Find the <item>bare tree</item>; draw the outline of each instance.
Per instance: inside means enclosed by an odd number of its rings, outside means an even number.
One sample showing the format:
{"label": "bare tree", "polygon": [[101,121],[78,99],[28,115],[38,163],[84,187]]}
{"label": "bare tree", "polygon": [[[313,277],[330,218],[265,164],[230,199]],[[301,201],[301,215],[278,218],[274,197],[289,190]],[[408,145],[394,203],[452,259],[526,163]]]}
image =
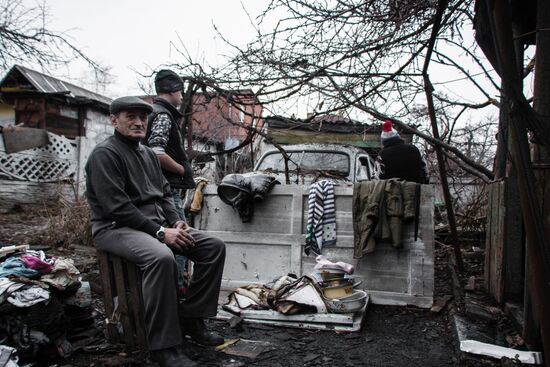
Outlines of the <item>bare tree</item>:
{"label": "bare tree", "polygon": [[[444,154],[445,163],[447,168],[450,192],[453,200],[453,206],[456,211],[456,217],[457,227],[461,229],[462,237],[466,232],[483,234],[485,227],[485,222],[487,198],[487,188],[490,181],[484,175],[479,175],[468,166],[450,154]],[[469,122],[462,126],[451,129],[453,121],[449,121],[442,113],[440,117],[442,130],[441,138],[460,147],[464,154],[480,165],[492,168],[496,150],[496,141],[495,136],[498,129],[498,123],[495,118],[488,117],[483,120]],[[439,183],[437,162],[434,147],[425,141],[420,141],[425,155],[432,183]],[[447,220],[442,220],[445,225]]]}
{"label": "bare tree", "polygon": [[[499,108],[499,151],[497,163],[497,178],[505,178],[507,165],[511,162],[518,173],[516,177],[527,241],[528,292],[533,301],[524,311],[530,316],[533,308],[541,324],[532,328],[541,332],[546,356],[550,355],[550,291],[550,247],[548,239],[549,200],[539,200],[539,192],[531,160],[528,132],[540,153],[537,169],[547,168],[549,163],[550,133],[547,120],[550,115],[549,48],[550,3],[546,1],[533,2],[486,0],[389,0],[272,0],[266,10],[257,18],[255,39],[244,47],[234,46],[234,55],[227,64],[213,71],[211,79],[219,85],[243,85],[254,88],[265,103],[280,103],[310,98],[310,110],[323,113],[352,109],[364,112],[379,120],[389,118],[403,129],[413,132],[436,147],[442,181],[446,181],[444,160],[455,162],[462,169],[485,180],[493,180],[494,175],[488,161],[478,161],[472,156],[485,139],[493,145],[493,134],[457,134],[467,121],[469,111],[495,106]],[[533,62],[526,63],[524,52],[531,36],[536,37],[535,76],[535,99],[522,89],[522,79],[532,71]],[[425,117],[429,117],[431,131],[411,127],[411,112],[419,103],[427,106]],[[546,171],[542,180],[544,187],[542,197],[546,199],[550,174]],[[534,9],[535,21],[523,15]],[[472,29],[476,29],[474,42]]]}
{"label": "bare tree", "polygon": [[[409,128],[417,122],[411,119],[413,110],[420,103],[426,103],[422,68],[428,47],[438,2],[434,0],[393,1],[387,2],[368,0],[312,1],[292,0],[273,0],[257,19],[256,38],[245,47],[234,46],[234,55],[226,65],[215,70],[212,78],[220,84],[239,84],[254,88],[265,104],[288,106],[289,101],[308,100],[310,112],[327,113],[352,110],[365,112],[375,119],[391,118],[398,125],[437,145],[441,145],[456,159],[463,162],[478,174],[492,179],[491,167],[480,166],[456,149],[453,142],[433,138],[429,132]],[[457,0],[450,3],[442,18],[441,25],[436,34],[432,62],[427,71],[439,75],[438,79],[432,76],[433,97],[438,105],[438,114],[442,111],[456,124],[463,124],[469,114],[465,112],[499,105],[494,96],[500,91],[492,68],[481,55],[474,40],[464,36],[463,29],[472,26],[474,0]],[[464,88],[475,92],[463,93]]]}
{"label": "bare tree", "polygon": [[34,6],[27,6],[23,0],[0,0],[0,68],[5,70],[15,63],[25,63],[36,64],[46,70],[63,65],[67,65],[77,59],[85,61],[95,73],[95,77],[100,83],[104,78],[108,70],[99,64],[83,52],[71,39],[68,33],[52,30],[47,26],[50,18],[46,1],[37,1]]}
{"label": "bare tree", "polygon": [[[458,162],[472,174],[486,180],[493,179],[492,167],[483,165],[464,154],[451,138],[455,127],[466,122],[470,111],[498,105],[495,96],[500,89],[490,66],[481,56],[474,40],[463,35],[463,29],[472,26],[473,12],[473,0],[453,0],[443,12],[441,23],[430,46],[433,61],[425,71],[437,70],[442,77],[433,79],[431,86],[437,107],[437,116],[443,115],[449,122],[450,135],[443,131],[443,138],[433,137],[430,131],[411,127],[418,124],[414,112],[419,103],[425,103],[425,80],[422,69],[430,41],[438,2],[434,0],[393,1],[387,2],[368,0],[308,1],[297,0],[273,0],[257,19],[255,39],[244,47],[234,46],[234,54],[225,65],[217,68],[209,68],[192,61],[183,45],[173,45],[184,57],[181,72],[200,82],[202,90],[227,91],[236,86],[253,88],[268,110],[278,113],[277,106],[286,107],[293,102],[308,100],[310,111],[319,114],[341,111],[354,111],[364,112],[379,120],[390,118],[403,129],[413,132],[433,145],[443,146],[449,158]],[[477,94],[463,93],[464,83]],[[424,107],[424,117],[428,115],[428,109]]]}

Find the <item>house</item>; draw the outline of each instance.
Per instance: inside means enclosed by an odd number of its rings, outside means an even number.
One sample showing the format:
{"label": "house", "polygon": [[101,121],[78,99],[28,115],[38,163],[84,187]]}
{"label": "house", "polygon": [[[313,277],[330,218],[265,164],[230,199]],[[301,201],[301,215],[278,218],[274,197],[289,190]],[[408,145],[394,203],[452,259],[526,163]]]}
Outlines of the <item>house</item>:
{"label": "house", "polygon": [[192,127],[193,134],[198,137],[206,138],[213,141],[224,143],[224,149],[230,149],[247,139],[248,131],[245,126],[262,129],[262,105],[251,90],[235,90],[229,98],[211,93],[199,93],[194,95],[193,100]]}
{"label": "house", "polygon": [[[195,170],[195,176],[203,176],[212,182],[216,182],[229,173],[251,170],[253,166],[254,156],[259,139],[254,135],[246,145],[232,153],[231,151],[246,142],[251,129],[262,129],[263,125],[262,112],[262,105],[251,90],[235,90],[225,96],[217,93],[193,93],[190,115],[185,117],[183,124],[186,128],[187,140],[186,144],[188,153],[192,160]],[[144,100],[152,104],[154,96],[140,96]],[[186,120],[192,122],[186,124]],[[231,152],[221,153],[228,150]]]}
{"label": "house", "polygon": [[[381,148],[380,138],[381,130],[381,124],[367,124],[338,115],[329,114],[325,115],[311,116],[306,119],[296,119],[279,116],[266,117],[264,129],[268,137],[274,142],[285,145],[311,143],[319,143],[342,144],[354,146],[364,149],[375,158]],[[400,135],[407,142],[412,142],[412,134],[401,131]]]}
{"label": "house", "polygon": [[76,199],[84,190],[83,168],[89,154],[95,145],[114,133],[109,118],[109,98],[37,71],[15,64],[0,81],[0,126],[15,125],[46,130],[49,141],[47,145],[16,152],[8,152],[4,144],[7,132],[0,133],[0,210],[8,210],[17,206],[53,204],[59,201],[60,196],[70,199]]}
{"label": "house", "polygon": [[[195,150],[212,153],[234,149],[243,144],[251,132],[256,129],[261,130],[263,126],[262,111],[262,105],[251,90],[235,90],[229,97],[210,93],[201,93],[193,96],[193,112],[191,118],[191,133],[196,144]],[[237,151],[217,156],[217,161],[202,169],[212,172],[213,179],[220,179],[228,173],[247,171],[253,168],[254,159],[258,141],[257,136],[252,136],[246,147]]]}
{"label": "house", "polygon": [[0,82],[0,125],[21,124],[27,127],[40,128],[67,138],[85,137],[95,139],[98,143],[113,132],[108,113],[111,99],[83,88],[48,75],[19,65],[14,65]]}

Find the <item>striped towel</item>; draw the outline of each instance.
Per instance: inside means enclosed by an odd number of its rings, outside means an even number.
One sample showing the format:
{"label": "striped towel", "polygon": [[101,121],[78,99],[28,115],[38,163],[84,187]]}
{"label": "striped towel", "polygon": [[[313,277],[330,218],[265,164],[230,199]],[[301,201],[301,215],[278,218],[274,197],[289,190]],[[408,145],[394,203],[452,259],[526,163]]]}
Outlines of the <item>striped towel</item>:
{"label": "striped towel", "polygon": [[304,250],[308,256],[312,251],[315,254],[321,254],[322,248],[326,246],[336,246],[336,224],[335,207],[334,188],[332,183],[326,180],[322,180],[311,185],[308,200],[308,211],[306,233],[306,242]]}

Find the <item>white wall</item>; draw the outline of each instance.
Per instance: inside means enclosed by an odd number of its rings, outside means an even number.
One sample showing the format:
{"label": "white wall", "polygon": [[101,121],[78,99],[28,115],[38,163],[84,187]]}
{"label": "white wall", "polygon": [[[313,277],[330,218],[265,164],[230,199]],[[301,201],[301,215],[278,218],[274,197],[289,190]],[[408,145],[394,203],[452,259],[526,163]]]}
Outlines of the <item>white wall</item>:
{"label": "white wall", "polygon": [[85,124],[86,138],[92,139],[97,143],[101,142],[114,133],[114,130],[110,121],[109,116],[102,112],[97,111],[88,109],[87,111],[86,118],[84,124]]}
{"label": "white wall", "polygon": [[[194,172],[194,176],[195,178],[199,177],[203,177],[207,179],[210,183],[215,183],[217,175],[216,172],[216,160],[204,164],[204,167],[199,167],[195,164],[193,164]],[[215,148],[213,145],[195,141],[193,143],[193,149],[197,151],[206,152],[215,152]]]}

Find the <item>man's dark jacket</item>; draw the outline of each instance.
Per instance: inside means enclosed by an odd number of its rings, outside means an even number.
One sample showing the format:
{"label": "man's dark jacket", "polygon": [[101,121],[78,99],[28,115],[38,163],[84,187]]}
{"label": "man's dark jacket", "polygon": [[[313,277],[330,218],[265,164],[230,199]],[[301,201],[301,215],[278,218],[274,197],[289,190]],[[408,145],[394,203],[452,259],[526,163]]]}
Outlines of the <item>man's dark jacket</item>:
{"label": "man's dark jacket", "polygon": [[384,148],[378,153],[384,166],[383,173],[379,178],[383,179],[398,178],[419,183],[427,183],[428,181],[425,168],[425,164],[418,149],[414,145],[405,143],[401,138],[392,138],[384,143]]}
{"label": "man's dark jacket", "polygon": [[162,170],[165,177],[170,184],[171,188],[176,189],[189,189],[195,187],[192,168],[187,155],[184,149],[184,136],[182,130],[178,124],[183,116],[178,110],[167,101],[161,98],[155,98],[153,102],[153,112],[148,115],[148,123],[146,136],[143,140],[143,144],[147,145],[151,132],[152,123],[159,114],[167,114],[171,121],[171,128],[168,143],[165,149],[165,153],[169,156],[176,162],[182,165],[184,169],[184,175],[181,176],[176,173],[165,170]]}

